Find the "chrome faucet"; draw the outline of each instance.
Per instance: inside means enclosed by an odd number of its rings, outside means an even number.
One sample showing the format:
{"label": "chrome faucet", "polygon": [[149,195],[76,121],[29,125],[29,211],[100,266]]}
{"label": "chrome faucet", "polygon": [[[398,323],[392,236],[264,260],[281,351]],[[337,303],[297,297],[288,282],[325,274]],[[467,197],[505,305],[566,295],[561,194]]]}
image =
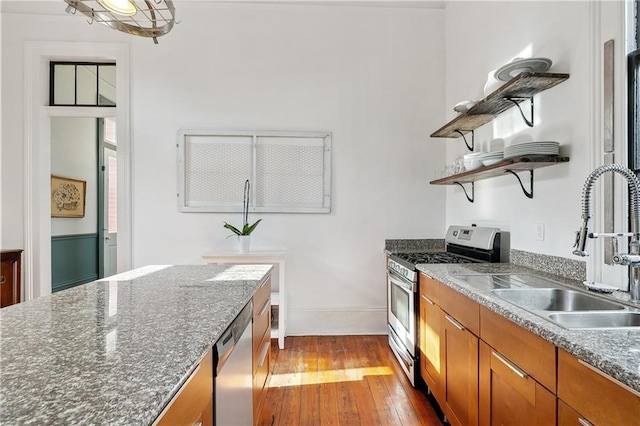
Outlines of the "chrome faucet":
{"label": "chrome faucet", "polygon": [[[583,224],[581,229],[577,231],[573,254],[584,257],[588,256],[586,249],[587,238],[609,237],[613,239],[614,253],[612,259],[614,264],[629,266],[630,272],[630,280],[629,287],[631,302],[640,302],[640,209],[639,201],[640,193],[640,181],[633,171],[621,165],[615,164],[606,164],[595,169],[587,178],[584,185],[582,195],[582,214]],[[608,172],[614,172],[622,175],[627,181],[630,194],[630,233],[589,233],[588,224],[591,217],[591,195],[593,187],[598,178]],[[631,237],[628,254],[619,254],[617,237]]]}

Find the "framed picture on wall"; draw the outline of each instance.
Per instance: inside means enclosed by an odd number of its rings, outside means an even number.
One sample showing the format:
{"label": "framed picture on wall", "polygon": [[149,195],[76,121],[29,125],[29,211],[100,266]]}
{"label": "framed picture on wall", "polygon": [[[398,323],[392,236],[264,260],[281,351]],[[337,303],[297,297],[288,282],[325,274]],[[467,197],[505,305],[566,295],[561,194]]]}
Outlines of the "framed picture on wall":
{"label": "framed picture on wall", "polygon": [[86,181],[59,176],[51,175],[51,217],[66,218],[81,218],[85,216]]}

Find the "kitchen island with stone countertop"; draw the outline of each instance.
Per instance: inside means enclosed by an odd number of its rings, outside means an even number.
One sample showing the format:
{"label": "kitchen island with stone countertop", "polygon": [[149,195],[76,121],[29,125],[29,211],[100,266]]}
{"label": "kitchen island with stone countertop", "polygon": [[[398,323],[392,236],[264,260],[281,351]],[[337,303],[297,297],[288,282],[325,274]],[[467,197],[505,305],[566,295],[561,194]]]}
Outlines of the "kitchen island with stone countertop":
{"label": "kitchen island with stone countertop", "polygon": [[271,265],[186,265],[182,266],[148,266],[0,310],[0,424],[152,424],[189,376],[203,355],[217,340],[270,274]]}
{"label": "kitchen island with stone countertop", "polygon": [[[549,279],[568,286],[581,287],[581,282],[521,266],[510,264],[423,264],[417,265],[417,269],[492,311],[504,317],[607,374],[635,391],[640,393],[640,328],[616,329],[565,329],[532,313],[494,295],[489,288],[470,284],[464,275],[475,274],[529,274]],[[628,303],[628,293],[617,292],[612,296],[602,296],[610,300]],[[640,307],[629,304],[629,310],[636,310]]]}

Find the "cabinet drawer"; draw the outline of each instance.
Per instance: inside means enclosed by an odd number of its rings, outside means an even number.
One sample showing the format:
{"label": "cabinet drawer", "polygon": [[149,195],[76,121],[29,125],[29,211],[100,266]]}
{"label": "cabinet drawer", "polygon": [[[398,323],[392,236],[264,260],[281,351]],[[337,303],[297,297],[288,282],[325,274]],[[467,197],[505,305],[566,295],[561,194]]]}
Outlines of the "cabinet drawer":
{"label": "cabinet drawer", "polygon": [[565,402],[592,424],[600,424],[623,425],[638,424],[640,417],[640,393],[627,387],[594,367],[580,361],[576,357],[559,348],[558,353],[558,398]]}
{"label": "cabinet drawer", "polygon": [[437,305],[440,305],[440,291],[441,283],[437,280],[436,280],[421,272],[419,276],[419,291],[421,298],[424,296]]}
{"label": "cabinet drawer", "polygon": [[479,335],[479,305],[472,300],[445,285],[441,284],[440,287],[440,296],[439,294],[441,308],[458,322],[468,329],[472,333],[477,336]]}
{"label": "cabinet drawer", "polygon": [[552,344],[514,323],[484,307],[480,307],[481,332],[479,337],[529,374],[537,381],[555,394],[556,390],[556,347]]}
{"label": "cabinet drawer", "polygon": [[254,424],[257,424],[266,395],[267,385],[267,381],[270,370],[270,362],[271,342],[270,333],[267,333],[261,342],[260,349],[257,353],[254,362],[256,367],[253,378],[253,402]]}
{"label": "cabinet drawer", "polygon": [[213,371],[212,350],[210,349],[203,358],[194,371],[155,422],[154,425],[164,426],[185,425],[193,425],[199,423],[204,426],[213,425]]}

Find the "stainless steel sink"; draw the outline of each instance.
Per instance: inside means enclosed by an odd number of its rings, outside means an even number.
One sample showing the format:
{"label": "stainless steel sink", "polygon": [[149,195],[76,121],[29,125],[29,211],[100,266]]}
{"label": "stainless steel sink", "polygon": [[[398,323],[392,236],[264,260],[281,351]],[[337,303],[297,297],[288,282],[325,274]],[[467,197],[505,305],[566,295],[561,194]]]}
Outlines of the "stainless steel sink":
{"label": "stainless steel sink", "polygon": [[528,310],[535,311],[560,311],[564,312],[583,311],[594,311],[625,310],[624,306],[612,301],[605,300],[600,298],[576,291],[560,288],[520,288],[516,289],[497,289],[491,290],[495,295],[503,299]]}
{"label": "stainless steel sink", "polygon": [[640,312],[632,312],[628,311],[618,312],[610,311],[608,312],[593,312],[571,313],[554,313],[548,315],[548,319],[563,327],[570,329],[589,329],[636,328],[640,327]]}
{"label": "stainless steel sink", "polygon": [[537,316],[567,329],[640,329],[640,310],[629,307],[625,304],[577,290],[570,289],[557,282],[532,274],[505,274],[456,274],[457,279],[464,281],[480,290],[489,291],[496,296]]}

